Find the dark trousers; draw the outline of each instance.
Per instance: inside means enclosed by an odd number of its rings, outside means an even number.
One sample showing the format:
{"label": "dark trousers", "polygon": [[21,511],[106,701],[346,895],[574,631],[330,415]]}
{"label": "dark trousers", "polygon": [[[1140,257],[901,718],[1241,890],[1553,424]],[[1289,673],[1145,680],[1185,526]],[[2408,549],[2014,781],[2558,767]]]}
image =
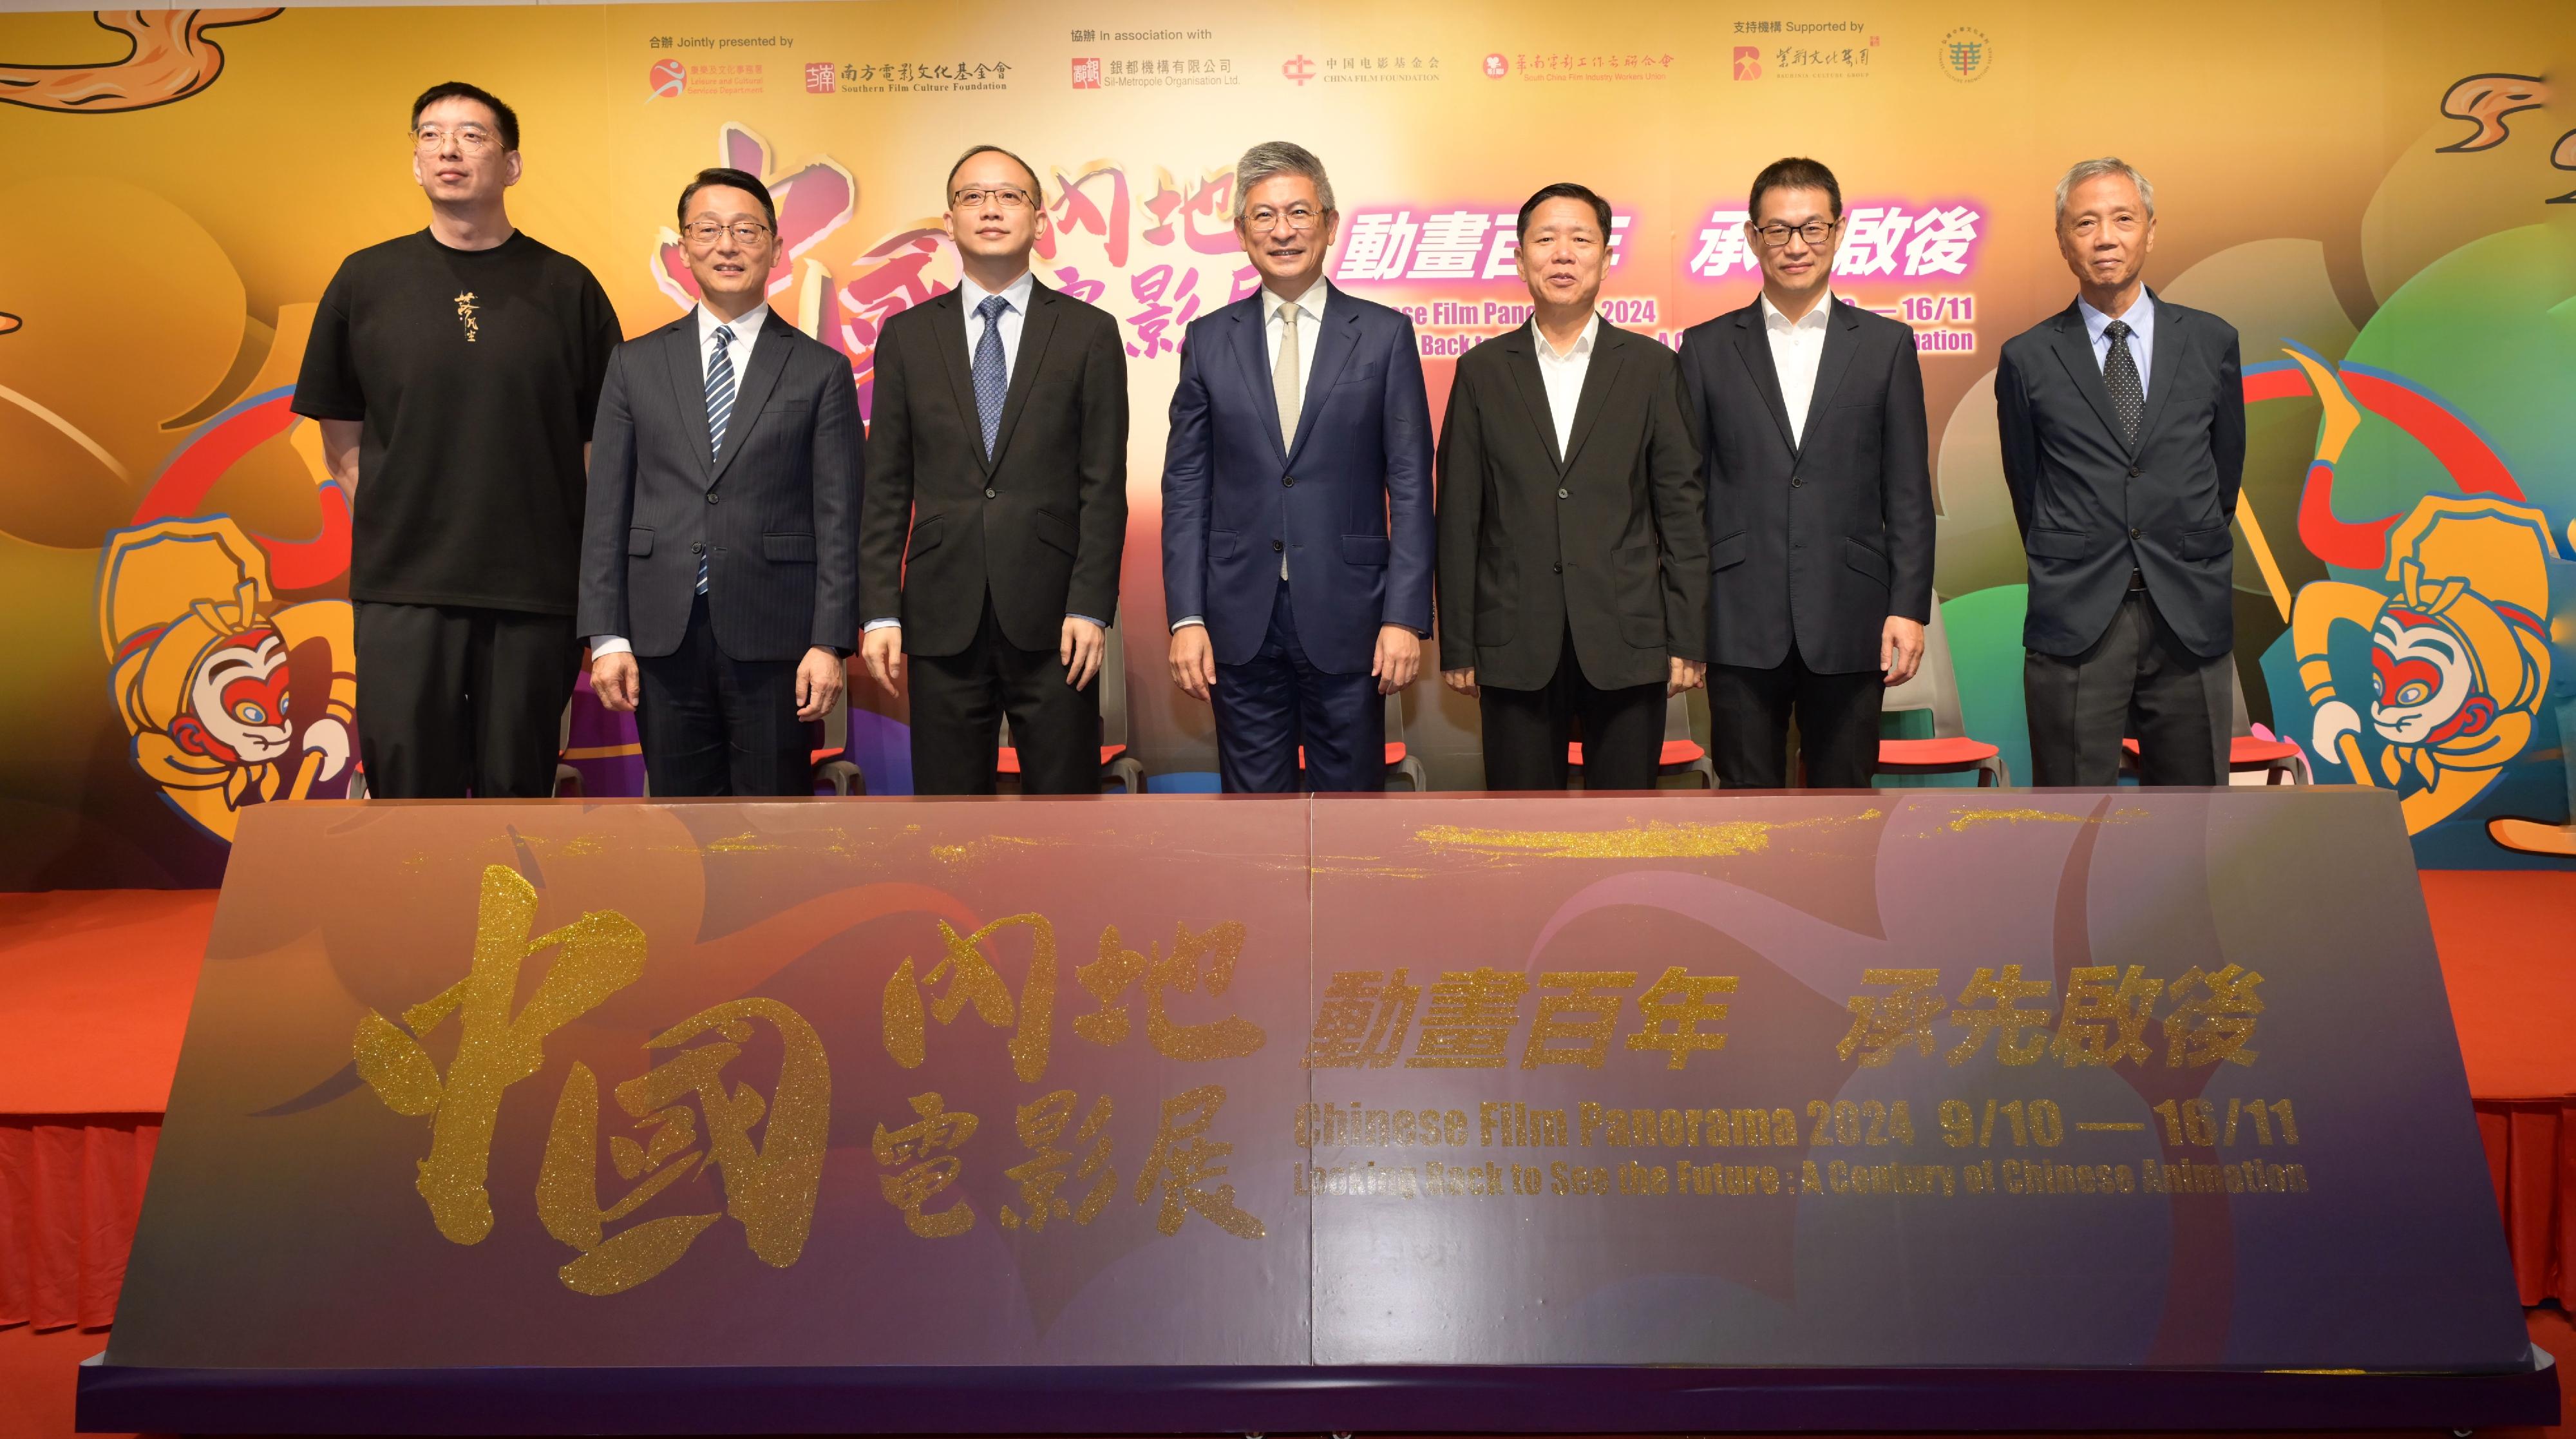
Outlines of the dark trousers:
{"label": "dark trousers", "polygon": [[636,717],[650,792],[656,797],[725,796],[760,797],[812,795],[810,732],[796,714],[796,660],[740,661],[725,655],[713,634],[705,595],[698,595],[679,646],[669,656],[637,657],[642,689]]}
{"label": "dark trousers", "polygon": [[1306,789],[1318,792],[1378,792],[1384,788],[1384,701],[1371,674],[1331,674],[1312,665],[1296,633],[1288,584],[1279,585],[1264,643],[1251,660],[1239,665],[1218,664],[1218,680],[1212,691],[1222,787],[1228,793],[1297,792],[1302,747]]}
{"label": "dark trousers", "polygon": [[2184,648],[2143,589],[2131,590],[2103,635],[2087,650],[2071,658],[2028,652],[2025,663],[2025,695],[2036,785],[2100,787],[2116,785],[2124,736],[2139,740],[2142,784],[2206,786],[2226,783],[2233,711],[2232,654],[2203,658]]}
{"label": "dark trousers", "polygon": [[910,744],[916,795],[990,795],[996,793],[1000,727],[1007,716],[1020,769],[1021,791],[1028,794],[1099,794],[1101,736],[1100,677],[1078,690],[1069,684],[1060,649],[1022,650],[1011,643],[1001,628],[987,594],[977,635],[962,652],[943,656],[909,655],[911,721]]}
{"label": "dark trousers", "polygon": [[1870,788],[1876,769],[1885,677],[1875,669],[1846,674],[1821,674],[1807,667],[1794,642],[1784,664],[1769,669],[1712,664],[1708,673],[1713,765],[1723,787],[1731,789],[1781,789],[1792,785],[1787,759],[1787,740],[1793,712],[1800,735],[1806,786],[1835,789]]}
{"label": "dark trousers", "polygon": [[1588,790],[1635,790],[1656,788],[1668,689],[1660,683],[1605,689],[1595,687],[1583,673],[1569,629],[1554,674],[1543,689],[1518,691],[1480,684],[1480,712],[1487,790],[1562,790],[1568,785],[1571,768],[1569,750],[1579,720],[1583,745],[1585,785]]}
{"label": "dark trousers", "polygon": [[581,647],[573,616],[463,607],[360,602],[355,605],[356,719],[368,793],[380,798],[544,798],[552,796],[564,715],[579,667]]}

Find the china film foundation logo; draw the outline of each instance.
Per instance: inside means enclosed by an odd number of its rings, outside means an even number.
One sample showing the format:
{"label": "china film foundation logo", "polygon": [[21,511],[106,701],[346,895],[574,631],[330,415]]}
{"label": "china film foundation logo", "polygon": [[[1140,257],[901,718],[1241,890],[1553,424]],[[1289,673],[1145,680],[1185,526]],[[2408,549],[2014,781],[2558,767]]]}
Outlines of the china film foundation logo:
{"label": "china film foundation logo", "polygon": [[648,76],[649,93],[648,100],[681,97],[686,91],[687,67],[680,60],[667,58],[654,62]]}
{"label": "china film foundation logo", "polygon": [[1761,51],[1758,46],[1735,46],[1732,51],[1732,69],[1733,79],[1738,81],[1755,80],[1761,78],[1762,70],[1760,61]]}
{"label": "china film foundation logo", "polygon": [[1958,27],[1947,33],[1939,43],[1938,60],[1944,73],[1961,82],[1972,82],[1982,79],[1991,70],[1994,49],[1984,31],[1973,27]]}

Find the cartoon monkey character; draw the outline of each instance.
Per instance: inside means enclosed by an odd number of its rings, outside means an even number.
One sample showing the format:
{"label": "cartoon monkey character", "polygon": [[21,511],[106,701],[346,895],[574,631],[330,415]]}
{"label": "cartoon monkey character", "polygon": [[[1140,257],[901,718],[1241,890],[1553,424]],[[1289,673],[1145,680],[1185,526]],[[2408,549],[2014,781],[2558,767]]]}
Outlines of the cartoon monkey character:
{"label": "cartoon monkey character", "polygon": [[160,522],[113,534],[104,556],[101,587],[102,638],[111,662],[110,687],[133,740],[133,760],[177,808],[218,838],[231,839],[242,806],[270,800],[345,794],[354,756],[351,609],[341,600],[274,606],[265,556],[228,518]]}

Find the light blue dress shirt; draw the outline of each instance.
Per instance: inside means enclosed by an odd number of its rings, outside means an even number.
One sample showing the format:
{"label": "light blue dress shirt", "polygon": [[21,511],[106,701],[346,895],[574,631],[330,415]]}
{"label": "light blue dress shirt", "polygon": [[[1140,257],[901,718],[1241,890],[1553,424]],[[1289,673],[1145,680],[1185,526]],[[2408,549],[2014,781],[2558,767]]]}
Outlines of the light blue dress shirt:
{"label": "light blue dress shirt", "polygon": [[2104,314],[2079,297],[2079,312],[2087,330],[2097,367],[2107,364],[2110,342],[2106,334],[2107,327],[2116,318],[2129,326],[2128,347],[2138,369],[2142,397],[2146,396],[2148,379],[2152,372],[2151,361],[2155,320],[2153,299],[2142,286],[2139,297],[2125,313],[2116,317]]}

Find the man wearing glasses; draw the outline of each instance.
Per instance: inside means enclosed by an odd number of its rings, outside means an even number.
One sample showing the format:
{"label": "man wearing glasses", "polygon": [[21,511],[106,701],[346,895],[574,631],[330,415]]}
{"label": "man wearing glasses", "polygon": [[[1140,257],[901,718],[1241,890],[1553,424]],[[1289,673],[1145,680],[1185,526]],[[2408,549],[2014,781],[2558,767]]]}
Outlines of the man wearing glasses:
{"label": "man wearing glasses", "polygon": [[1883,690],[1911,679],[1920,664],[1932,598],[1934,527],[1923,380],[1911,328],[1833,297],[1829,284],[1843,228],[1839,183],[1825,165],[1794,157],[1769,164],[1754,180],[1747,231],[1762,270],[1762,289],[1753,304],[1686,330],[1680,356],[1687,402],[1704,442],[1712,600],[1710,695],[1713,764],[1728,789],[1788,786],[1787,737],[1794,714],[1802,742],[1806,784],[1827,788],[1866,788],[1874,776]]}
{"label": "man wearing glasses", "polygon": [[553,789],[561,719],[580,660],[574,600],[584,504],[584,450],[619,323],[603,289],[583,265],[514,229],[504,194],[522,175],[517,116],[479,87],[450,81],[430,88],[412,106],[412,175],[430,200],[428,229],[361,250],[343,261],[319,303],[291,407],[320,423],[326,467],[354,502],[349,594],[355,603],[356,717],[367,788],[382,797],[546,797]]}
{"label": "man wearing glasses", "polygon": [[974,146],[951,168],[945,225],[960,254],[959,288],[891,317],[876,348],[870,472],[862,522],[864,655],[869,673],[891,690],[910,672],[912,787],[917,794],[994,794],[1000,725],[1008,717],[1025,794],[1099,793],[1101,754],[1100,672],[1117,596],[1126,521],[1127,392],[1123,348],[1113,316],[1035,281],[1029,258],[1047,223],[1035,170],[1006,149]]}
{"label": "man wearing glasses", "polygon": [[654,796],[792,796],[812,793],[806,722],[824,717],[840,698],[858,626],[858,521],[865,443],[849,361],[779,317],[766,302],[770,274],[783,257],[772,196],[754,175],[719,167],[698,172],[677,205],[684,254],[701,300],[688,316],[617,349],[606,375],[593,447],[582,563],[580,630],[592,637],[592,686],[608,709],[634,712]]}
{"label": "man wearing glasses", "polygon": [[1248,149],[1235,170],[1234,207],[1239,240],[1262,279],[1258,292],[1190,323],[1171,407],[1163,484],[1164,585],[1173,627],[1168,658],[1176,686],[1214,708],[1221,782],[1228,792],[1289,792],[1303,787],[1317,791],[1378,791],[1384,786],[1384,699],[1412,682],[1430,626],[1434,547],[1431,425],[1413,325],[1402,313],[1335,289],[1321,275],[1338,223],[1330,183],[1318,158],[1295,144],[1271,141]]}

